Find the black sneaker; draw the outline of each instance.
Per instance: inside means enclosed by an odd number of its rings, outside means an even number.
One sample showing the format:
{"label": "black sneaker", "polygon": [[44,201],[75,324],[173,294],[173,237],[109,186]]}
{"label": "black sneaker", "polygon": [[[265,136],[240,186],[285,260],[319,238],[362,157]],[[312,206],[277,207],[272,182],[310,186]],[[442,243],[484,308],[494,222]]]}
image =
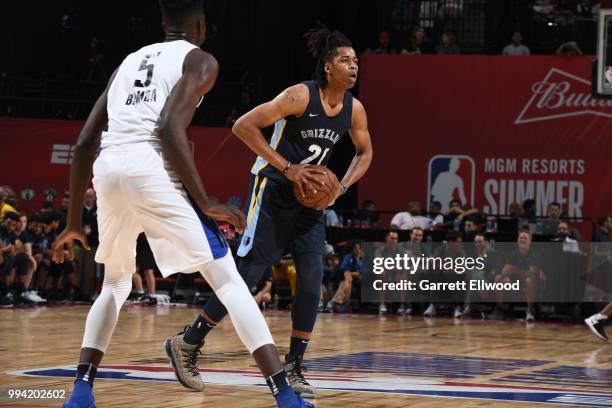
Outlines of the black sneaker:
{"label": "black sneaker", "polygon": [[0,308],[4,308],[4,309],[8,308],[12,308],[14,305],[14,300],[13,296],[10,292],[9,294],[2,296],[0,296]]}
{"label": "black sneaker", "polygon": [[606,335],[604,326],[608,316],[602,315],[604,314],[597,313],[584,320],[586,324],[595,335],[599,338],[604,341],[608,341],[608,336]]}
{"label": "black sneaker", "polygon": [[316,388],[307,382],[303,373],[308,370],[302,365],[302,359],[298,358],[292,362],[288,362],[288,354],[285,358],[286,362],[285,366],[285,370],[287,374],[287,378],[293,391],[297,394],[306,397],[314,398],[316,394]]}

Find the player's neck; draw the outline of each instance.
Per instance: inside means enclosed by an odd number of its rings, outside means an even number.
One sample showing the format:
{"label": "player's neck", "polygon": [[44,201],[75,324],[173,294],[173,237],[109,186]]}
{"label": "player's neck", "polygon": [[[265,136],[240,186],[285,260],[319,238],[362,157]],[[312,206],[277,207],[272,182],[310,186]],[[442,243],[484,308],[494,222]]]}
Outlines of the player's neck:
{"label": "player's neck", "polygon": [[191,43],[195,44],[195,41],[186,33],[182,31],[178,30],[168,30],[165,37],[165,42],[175,41],[180,40],[184,40]]}
{"label": "player's neck", "polygon": [[328,82],[325,87],[320,87],[321,93],[321,98],[326,102],[329,107],[334,107],[343,102],[345,90],[343,87],[334,86]]}

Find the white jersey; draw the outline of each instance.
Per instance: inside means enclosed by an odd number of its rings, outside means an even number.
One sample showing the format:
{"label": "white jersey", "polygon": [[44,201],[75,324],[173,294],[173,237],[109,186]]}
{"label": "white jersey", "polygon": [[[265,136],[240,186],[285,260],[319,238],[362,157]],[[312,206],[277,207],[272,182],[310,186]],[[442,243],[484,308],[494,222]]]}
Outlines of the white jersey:
{"label": "white jersey", "polygon": [[189,52],[198,47],[193,44],[183,40],[176,40],[148,45],[127,56],[120,66],[109,88],[107,108],[108,114],[108,129],[101,135],[101,147],[140,143],[148,143],[156,147],[160,146],[157,130],[162,109],[173,88],[182,75],[184,59]]}

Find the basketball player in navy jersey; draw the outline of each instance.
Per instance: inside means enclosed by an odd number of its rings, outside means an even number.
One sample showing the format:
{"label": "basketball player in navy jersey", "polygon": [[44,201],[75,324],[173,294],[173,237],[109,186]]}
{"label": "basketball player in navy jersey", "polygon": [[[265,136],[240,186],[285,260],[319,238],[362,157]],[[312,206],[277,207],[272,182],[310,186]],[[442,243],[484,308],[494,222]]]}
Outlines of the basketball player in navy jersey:
{"label": "basketball player in navy jersey", "polygon": [[[274,99],[255,108],[240,118],[233,127],[233,131],[258,157],[252,169],[246,228],[238,252],[240,258],[239,271],[249,287],[254,286],[269,266],[277,263],[286,250],[290,250],[296,263],[297,275],[297,288],[292,310],[292,327],[289,352],[285,358],[287,376],[294,391],[304,396],[314,396],[316,390],[304,379],[302,361],[315,324],[322,280],[325,231],[323,212],[302,206],[296,199],[293,192],[293,183],[297,183],[303,193],[308,183],[320,184],[320,175],[312,165],[326,165],[339,139],[348,132],[355,146],[356,154],[333,198],[332,203],[367,172],[373,154],[364,106],[348,92],[356,83],[358,70],[357,57],[349,39],[339,32],[326,29],[312,30],[305,36],[310,52],[318,61],[314,80],[291,86]],[[228,313],[219,299],[213,296],[190,328],[167,341],[167,345],[184,342],[201,347],[207,334]],[[261,130],[274,124],[274,134],[268,144]]]}
{"label": "basketball player in navy jersey", "polygon": [[[135,271],[135,248],[137,236],[144,231],[162,275],[167,276],[178,271],[189,273],[200,272],[227,308],[240,338],[254,356],[280,408],[312,407],[292,391],[265,321],[237,269],[227,245],[214,220],[227,222],[242,230],[245,226],[244,213],[229,206],[212,204],[208,198],[196,169],[185,132],[201,99],[214,85],[218,70],[217,60],[199,48],[205,38],[205,24],[202,0],[160,0],[166,38],[164,42],[149,45],[127,56],[113,75],[108,86],[94,106],[77,141],[70,176],[70,200],[66,230],[57,238],[53,248],[55,261],[63,263],[64,247],[77,239],[88,249],[87,240],[81,226],[81,202],[93,171],[93,183],[98,195],[99,245],[95,260],[106,265],[102,290],[88,314],[74,389],[64,408],[94,408],[92,389],[97,368],[109,344],[117,322],[119,312],[131,289],[132,275]],[[187,346],[173,349],[173,356],[183,361],[197,358],[197,349]]]}

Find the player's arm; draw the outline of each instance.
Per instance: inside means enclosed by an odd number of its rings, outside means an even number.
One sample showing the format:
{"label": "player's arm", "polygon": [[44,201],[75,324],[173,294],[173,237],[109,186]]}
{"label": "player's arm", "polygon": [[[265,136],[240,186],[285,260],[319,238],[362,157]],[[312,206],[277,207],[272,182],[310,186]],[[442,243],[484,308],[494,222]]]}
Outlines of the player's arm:
{"label": "player's arm", "polygon": [[218,72],[218,63],[213,56],[198,49],[194,49],[185,58],[182,76],[176,84],[166,102],[161,114],[158,132],[166,158],[193,199],[200,209],[206,214],[217,221],[226,222],[236,226],[239,230],[243,230],[246,224],[243,213],[234,207],[223,205],[211,205],[196,167],[195,163],[187,137],[186,130],[194,115],[198,102],[203,95],[210,91],[216,80]]}
{"label": "player's arm", "polygon": [[85,192],[90,182],[93,164],[99,148],[101,132],[106,128],[108,120],[107,105],[108,90],[116,74],[117,69],[111,77],[106,88],[97,100],[86,121],[78,137],[74,150],[71,166],[69,187],[70,195],[66,229],[59,235],[52,247],[54,261],[60,263],[64,261],[64,244],[71,246],[74,239],[79,240],[85,249],[90,250],[87,240],[82,228],[82,203]]}
{"label": "player's arm", "polygon": [[353,101],[352,120],[352,125],[349,132],[355,148],[356,153],[350,165],[341,181],[343,188],[337,192],[336,198],[349,188],[353,184],[359,180],[367,171],[371,163],[373,155],[373,150],[370,136],[367,124],[367,116],[364,107],[355,97]]}
{"label": "player's arm", "polygon": [[309,165],[291,163],[271,147],[263,135],[262,130],[289,116],[300,116],[305,112],[309,99],[309,91],[306,85],[298,84],[288,88],[272,100],[258,106],[245,114],[237,120],[232,129],[233,133],[239,138],[255,153],[281,172],[290,180],[298,184],[303,196],[306,183],[313,182],[320,185],[322,181],[316,176],[325,174]]}

